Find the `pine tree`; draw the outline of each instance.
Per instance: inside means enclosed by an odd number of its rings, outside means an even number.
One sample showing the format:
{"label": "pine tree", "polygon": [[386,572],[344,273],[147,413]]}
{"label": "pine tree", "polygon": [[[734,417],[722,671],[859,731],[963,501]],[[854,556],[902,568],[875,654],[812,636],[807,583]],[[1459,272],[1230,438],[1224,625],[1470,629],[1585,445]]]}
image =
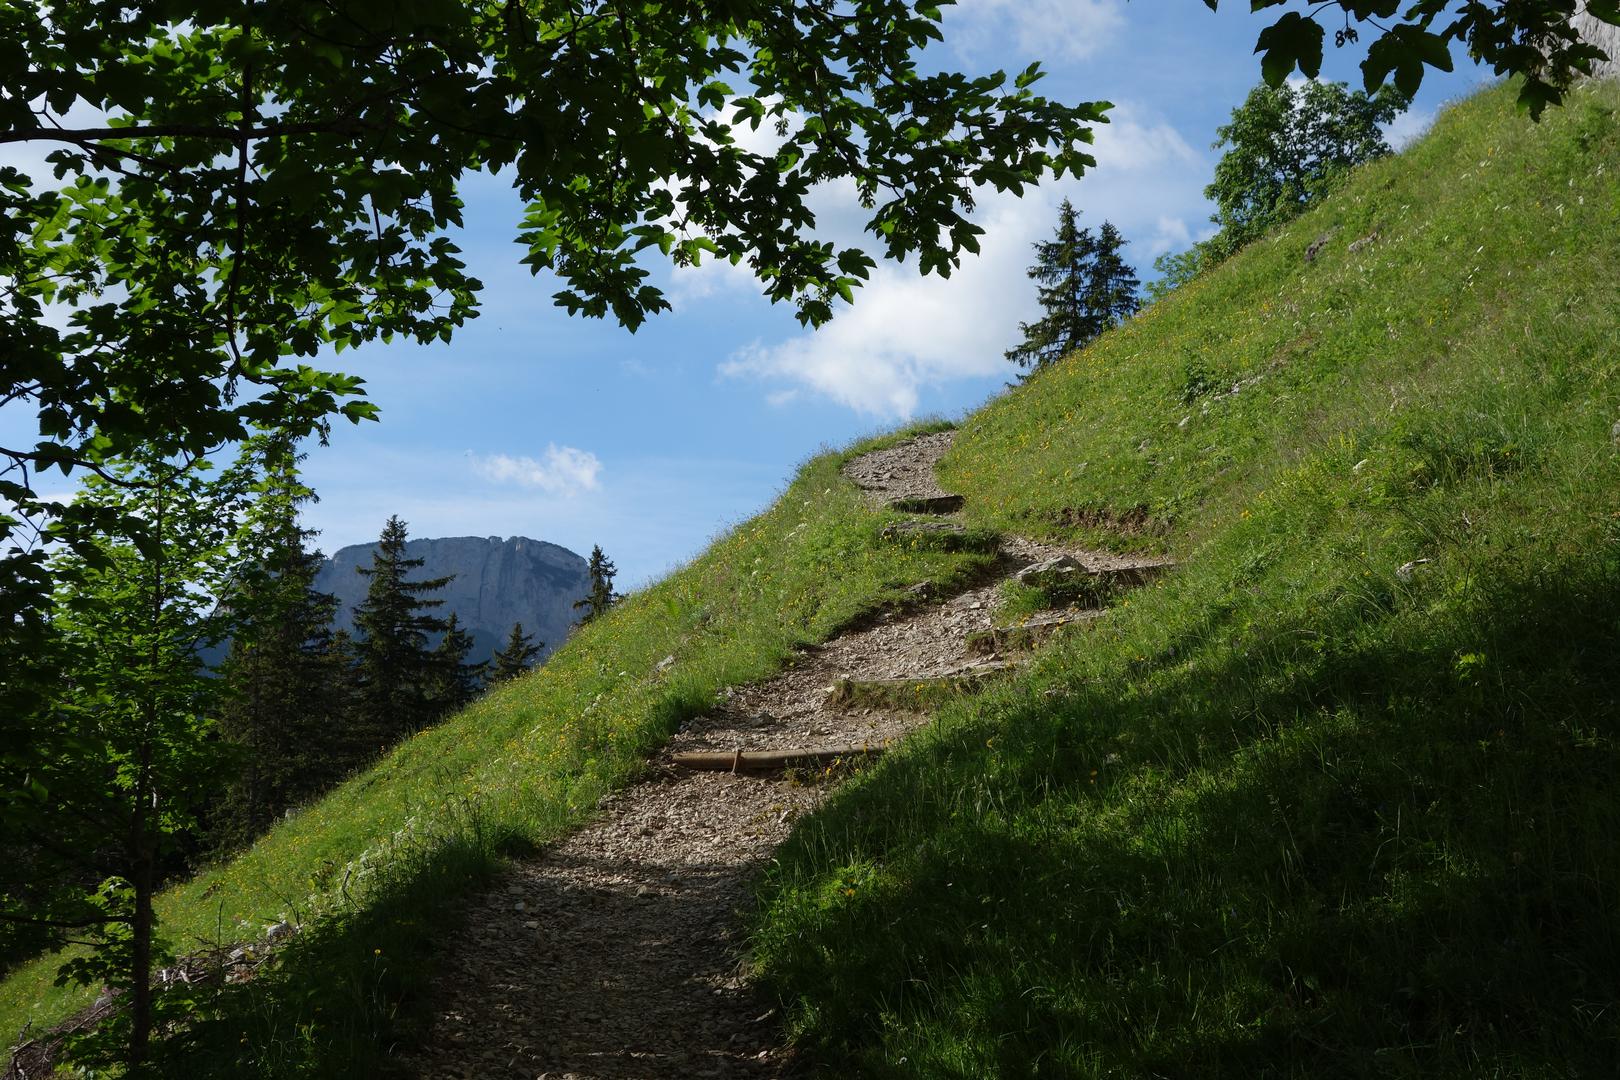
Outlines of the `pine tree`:
{"label": "pine tree", "polygon": [[371,759],[377,751],[376,741],[360,722],[359,691],[359,649],[354,637],[346,630],[337,630],[332,634],[323,658],[324,677],[331,688],[330,712],[334,719],[333,728],[325,735],[330,755],[324,771],[327,785],[342,779]]}
{"label": "pine tree", "polygon": [[522,622],[514,624],[506,645],[494,653],[492,660],[491,683],[497,683],[506,681],[526,672],[545,647],[543,642],[535,642],[530,635],[524,634]]}
{"label": "pine tree", "polygon": [[599,545],[595,545],[589,563],[591,586],[589,594],[573,604],[574,609],[585,609],[585,615],[581,617],[580,625],[587,623],[603,614],[620,597],[612,591],[612,583],[617,568],[605,555]]}
{"label": "pine tree", "polygon": [[1033,372],[1086,345],[1139,310],[1138,279],[1119,254],[1126,242],[1115,226],[1105,221],[1097,236],[1078,226],[1078,211],[1065,199],[1059,210],[1059,220],[1054,239],[1034,244],[1038,262],[1027,271],[1029,277],[1039,283],[1036,296],[1045,314],[1037,322],[1019,324],[1025,341],[1005,353],[1006,358]]}
{"label": "pine tree", "polygon": [[467,658],[474,644],[473,636],[460,626],[458,616],[453,612],[446,623],[444,635],[434,653],[434,681],[428,697],[428,708],[433,717],[441,717],[457,711],[473,700],[482,688],[488,662],[467,663]]}
{"label": "pine tree", "polygon": [[358,568],[358,572],[370,579],[367,597],[356,609],[355,623],[358,633],[356,679],[356,733],[368,741],[373,752],[423,727],[433,719],[431,696],[435,686],[436,659],[427,644],[430,636],[444,631],[448,623],[427,613],[444,601],[424,598],[448,584],[451,577],[413,581],[407,575],[423,565],[423,560],[406,557],[407,524],[392,515],[383,529],[370,568]]}

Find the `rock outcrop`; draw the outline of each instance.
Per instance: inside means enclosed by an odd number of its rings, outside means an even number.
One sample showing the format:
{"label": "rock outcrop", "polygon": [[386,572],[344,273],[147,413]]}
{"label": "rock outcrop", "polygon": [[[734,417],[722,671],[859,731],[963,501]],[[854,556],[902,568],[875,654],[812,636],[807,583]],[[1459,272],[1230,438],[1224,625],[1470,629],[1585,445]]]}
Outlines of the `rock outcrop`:
{"label": "rock outcrop", "polygon": [[1620,78],[1620,28],[1600,21],[1589,14],[1584,9],[1571,20],[1584,40],[1604,50],[1608,56],[1608,61],[1594,64],[1594,78]]}
{"label": "rock outcrop", "polygon": [[[445,602],[435,613],[444,618],[453,612],[475,639],[471,660],[487,659],[505,640],[515,622],[522,622],[526,632],[547,644],[543,656],[561,644],[579,615],[572,603],[590,592],[586,559],[559,545],[522,537],[453,537],[412,539],[407,544],[408,557],[425,560],[423,567],[411,573],[412,580],[455,576],[436,596]],[[327,560],[316,578],[317,589],[337,595],[341,606],[334,626],[352,632],[354,608],[365,599],[369,580],[357,569],[370,566],[375,544],[359,544],[340,549]]]}

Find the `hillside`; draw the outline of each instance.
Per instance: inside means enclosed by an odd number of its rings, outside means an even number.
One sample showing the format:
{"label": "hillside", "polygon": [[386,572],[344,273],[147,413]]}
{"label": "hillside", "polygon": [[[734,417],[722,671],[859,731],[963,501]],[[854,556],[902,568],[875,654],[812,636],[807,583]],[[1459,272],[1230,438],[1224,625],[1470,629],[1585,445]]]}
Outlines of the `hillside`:
{"label": "hillside", "polygon": [[[971,536],[1021,536],[1177,562],[1178,569],[1038,652],[1034,664],[974,694],[941,699],[928,725],[799,820],[765,877],[749,930],[754,965],[805,1061],[837,1076],[1609,1075],[1620,1060],[1620,815],[1615,724],[1620,694],[1620,396],[1620,87],[1586,88],[1532,126],[1501,87],[1453,107],[1408,152],[1367,168],[1316,211],[964,421],[938,471]],[[571,639],[542,671],[503,687],[276,829],[244,856],[172,889],[161,912],[174,942],[243,941],[282,917],[305,927],[251,983],[211,997],[172,1074],[368,1075],[424,1029],[424,986],[445,957],[457,899],[481,891],[501,866],[574,829],[669,736],[713,710],[727,686],[760,686],[819,642],[917,606],[917,585],[949,597],[983,584],[993,562],[983,545],[892,542],[900,513],[870,506],[840,469],[857,454],[900,443],[907,431],[812,459],[774,506]],[[53,961],[40,961],[0,984],[0,1030],[52,1023],[89,999],[48,988]],[[1043,602],[1011,584],[1000,589],[1002,620]]]}
{"label": "hillside", "polygon": [[975,525],[1171,551],[1184,569],[1124,605],[1093,633],[1063,640],[1017,683],[941,713],[930,730],[850,786],[796,834],[767,883],[754,935],[760,966],[789,1007],[796,1038],[839,1075],[1612,1076],[1620,1059],[1620,802],[1614,782],[1620,669],[1620,397],[1620,91],[1608,83],[1531,126],[1498,88],[1454,107],[1408,152],[1365,169],[1323,206],[966,421],[940,472]]}

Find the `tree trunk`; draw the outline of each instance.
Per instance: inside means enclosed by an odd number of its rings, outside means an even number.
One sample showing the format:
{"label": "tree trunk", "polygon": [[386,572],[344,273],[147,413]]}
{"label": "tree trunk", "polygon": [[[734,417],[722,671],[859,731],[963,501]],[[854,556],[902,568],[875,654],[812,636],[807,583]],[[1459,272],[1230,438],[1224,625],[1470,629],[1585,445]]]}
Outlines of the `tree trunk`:
{"label": "tree trunk", "polygon": [[138,1075],[146,1056],[152,1029],[152,964],[154,919],[152,899],[155,876],[154,858],[148,827],[152,798],[150,768],[150,732],[140,750],[141,762],[140,773],[135,786],[135,801],[130,828],[130,865],[134,902],[131,925],[130,1013],[131,1017],[128,1063],[132,1074]]}

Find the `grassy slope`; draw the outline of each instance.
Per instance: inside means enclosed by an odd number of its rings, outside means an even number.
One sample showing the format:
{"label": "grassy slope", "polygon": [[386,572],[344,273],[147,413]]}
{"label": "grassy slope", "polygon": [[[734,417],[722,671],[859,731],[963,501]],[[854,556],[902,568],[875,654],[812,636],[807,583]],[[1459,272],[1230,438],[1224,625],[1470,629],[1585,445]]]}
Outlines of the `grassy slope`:
{"label": "grassy slope", "polygon": [[[497,690],[461,714],[405,743],[378,765],[275,829],[244,855],[168,892],[160,912],[168,936],[186,950],[203,941],[252,939],[277,918],[328,913],[292,952],[285,972],[229,1002],[202,1052],[218,1055],[223,1044],[251,1071],[302,1075],[317,1068],[346,1077],[375,1068],[379,1049],[395,1039],[388,1018],[416,987],[449,899],[486,877],[501,855],[546,841],[587,816],[605,792],[633,775],[646,752],[725,686],[761,677],[776,669],[795,644],[825,637],[852,619],[900,596],[900,587],[927,577],[943,582],[976,572],[986,556],[909,550],[878,541],[878,529],[893,516],[873,513],[838,472],[843,456],[827,453],[809,462],[775,506],[717,541],[702,557],[576,634],[540,671]],[[86,996],[49,987],[58,960],[46,957],[0,983],[0,1032],[16,1033],[28,1019],[43,1027],[78,1007]],[[208,1068],[194,1058],[183,1070],[199,1076]],[[655,669],[668,654],[677,660],[666,674]]]}
{"label": "grassy slope", "polygon": [[[1065,639],[1023,680],[945,711],[929,731],[850,785],[797,832],[766,884],[754,935],[762,970],[782,993],[798,1038],[839,1076],[1611,1076],[1620,1063],[1620,763],[1620,455],[1610,430],[1620,413],[1620,90],[1609,84],[1530,125],[1498,88],[1450,109],[1408,153],[1364,169],[1322,207],[971,418],[942,469],[980,525],[1172,551],[1186,566],[1084,634]],[[1331,230],[1325,251],[1309,265],[1303,249]]]}
{"label": "grassy slope", "polygon": [[[1046,658],[1030,676],[948,709],[929,732],[860,779],[800,829],[770,881],[754,940],[805,1045],[835,1069],[877,1075],[1574,1074],[1614,1063],[1617,1016],[1615,717],[1620,639],[1620,467],[1608,428],[1620,411],[1620,144],[1613,87],[1528,126],[1495,91],[1455,109],[1402,158],[1370,168],[1323,208],[972,419],[945,467],[982,526],[1174,551],[1188,566]],[[252,1075],[362,1075],[397,1034],[450,897],[484,879],[501,855],[558,835],[633,772],[641,753],[723,685],[767,675],[795,642],[825,636],[916,580],[972,574],[976,557],[891,549],[826,454],[810,463],[777,505],[574,639],[547,667],[413,741],[234,860],[165,897],[166,925],[183,945],[300,910],[325,910],[276,974],[225,1004],[196,1051]],[[78,999],[49,991],[49,960],[0,984],[0,1031],[63,1015]],[[1302,249],[1336,225],[1325,253],[1307,267]],[[1432,559],[1404,582],[1394,569],[1418,557]],[[196,1057],[175,1076],[211,1073]]]}

